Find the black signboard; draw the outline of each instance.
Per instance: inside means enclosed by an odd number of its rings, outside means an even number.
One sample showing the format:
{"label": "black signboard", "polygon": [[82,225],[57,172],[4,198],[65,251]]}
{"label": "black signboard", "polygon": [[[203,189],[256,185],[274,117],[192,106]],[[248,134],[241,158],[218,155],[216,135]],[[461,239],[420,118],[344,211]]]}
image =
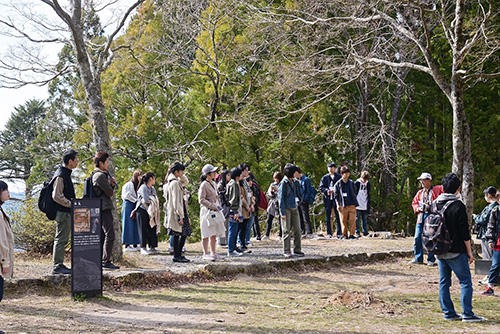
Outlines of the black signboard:
{"label": "black signboard", "polygon": [[101,233],[101,199],[76,199],[72,201],[72,235],[71,242],[72,250],[71,254],[72,260],[72,297],[92,297],[102,295],[102,256]]}

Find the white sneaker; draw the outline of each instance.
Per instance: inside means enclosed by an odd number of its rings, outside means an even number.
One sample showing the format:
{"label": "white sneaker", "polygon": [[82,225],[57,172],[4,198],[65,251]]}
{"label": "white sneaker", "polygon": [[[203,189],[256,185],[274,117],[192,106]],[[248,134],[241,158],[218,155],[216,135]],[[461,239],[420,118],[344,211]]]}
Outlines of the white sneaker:
{"label": "white sneaker", "polygon": [[283,238],[278,236],[276,239],[276,241],[281,241],[282,239]]}
{"label": "white sneaker", "polygon": [[214,256],[209,254],[206,254],[202,256],[202,259],[208,261],[215,261],[215,257]]}
{"label": "white sneaker", "polygon": [[138,246],[133,246],[135,247],[131,247],[131,251],[135,252],[139,252],[140,251],[140,247]]}
{"label": "white sneaker", "polygon": [[146,249],[147,248],[141,248],[140,253],[142,255],[151,255],[151,251]]}
{"label": "white sneaker", "polygon": [[264,236],[261,240],[269,240],[270,238],[268,236]]}
{"label": "white sneaker", "polygon": [[126,252],[133,252],[134,250],[134,248],[132,247],[124,247],[123,251]]}

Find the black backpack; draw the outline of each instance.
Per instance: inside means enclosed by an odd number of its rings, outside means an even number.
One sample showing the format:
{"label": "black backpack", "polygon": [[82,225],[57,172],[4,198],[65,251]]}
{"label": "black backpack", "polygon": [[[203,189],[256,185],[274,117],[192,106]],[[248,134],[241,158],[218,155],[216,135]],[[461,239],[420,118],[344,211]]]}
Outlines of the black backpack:
{"label": "black backpack", "polygon": [[94,172],[92,172],[90,176],[85,179],[84,183],[83,198],[91,198],[95,197],[95,193],[93,187],[93,183],[92,179],[93,179]]}
{"label": "black backpack", "polygon": [[450,200],[445,204],[441,210],[437,210],[436,203],[432,203],[431,212],[424,222],[422,238],[423,246],[428,253],[432,253],[438,255],[447,253],[451,246],[451,237],[448,228],[446,227],[444,214],[447,208],[453,203],[458,200]]}
{"label": "black backpack", "polygon": [[52,195],[53,191],[53,187],[56,177],[54,177],[49,181],[45,181],[39,195],[38,204],[40,211],[44,212],[49,220],[55,220],[56,215],[57,211],[57,203],[53,200]]}

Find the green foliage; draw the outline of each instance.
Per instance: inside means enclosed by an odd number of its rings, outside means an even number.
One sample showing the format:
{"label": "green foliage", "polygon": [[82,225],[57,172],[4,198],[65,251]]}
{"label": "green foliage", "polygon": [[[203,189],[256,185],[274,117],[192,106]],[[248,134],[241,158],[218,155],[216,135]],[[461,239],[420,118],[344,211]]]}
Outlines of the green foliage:
{"label": "green foliage", "polygon": [[25,201],[18,210],[9,213],[11,219],[13,232],[15,237],[15,243],[17,247],[29,252],[44,254],[50,254],[52,251],[56,226],[55,221],[49,221],[45,215],[38,208],[38,198],[33,197]]}

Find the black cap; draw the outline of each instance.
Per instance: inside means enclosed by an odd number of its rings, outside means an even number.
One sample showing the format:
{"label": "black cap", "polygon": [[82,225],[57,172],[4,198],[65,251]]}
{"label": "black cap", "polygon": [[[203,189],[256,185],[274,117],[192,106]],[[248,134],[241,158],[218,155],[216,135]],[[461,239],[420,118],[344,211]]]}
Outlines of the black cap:
{"label": "black cap", "polygon": [[490,186],[486,188],[483,192],[485,196],[489,194],[490,195],[495,196],[497,192],[497,189],[495,187],[491,186]]}
{"label": "black cap", "polygon": [[329,162],[327,165],[328,168],[332,167],[336,167],[336,164],[333,162]]}

